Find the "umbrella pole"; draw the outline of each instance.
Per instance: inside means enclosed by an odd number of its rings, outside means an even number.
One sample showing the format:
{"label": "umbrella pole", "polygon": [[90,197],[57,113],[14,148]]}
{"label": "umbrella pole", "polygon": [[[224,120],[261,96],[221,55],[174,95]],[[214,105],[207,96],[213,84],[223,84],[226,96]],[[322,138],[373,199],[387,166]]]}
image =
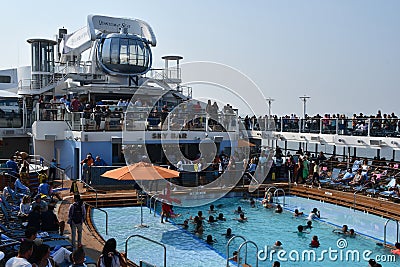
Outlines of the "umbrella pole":
{"label": "umbrella pole", "polygon": [[143,224],[143,196],[141,191],[140,196],[140,206],[141,220],[140,225],[137,225],[137,227],[142,228],[146,228],[150,226]]}

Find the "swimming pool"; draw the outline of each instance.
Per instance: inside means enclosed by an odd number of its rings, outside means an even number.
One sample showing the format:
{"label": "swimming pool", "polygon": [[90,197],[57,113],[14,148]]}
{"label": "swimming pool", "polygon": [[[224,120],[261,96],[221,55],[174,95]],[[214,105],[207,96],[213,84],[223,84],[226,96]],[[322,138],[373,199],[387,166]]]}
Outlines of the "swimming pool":
{"label": "swimming pool", "polygon": [[[109,214],[109,236],[105,236],[104,214],[95,210],[93,214],[93,221],[98,231],[106,239],[113,236],[117,239],[120,250],[124,250],[125,241],[128,236],[134,234],[140,234],[163,243],[167,246],[167,266],[226,266],[225,256],[227,239],[222,235],[229,226],[234,234],[243,236],[248,240],[254,241],[258,246],[259,266],[271,266],[271,257],[265,257],[266,246],[269,246],[267,255],[271,256],[270,248],[277,239],[283,243],[283,249],[280,253],[286,252],[285,255],[272,254],[272,259],[281,261],[284,266],[336,266],[341,262],[346,262],[352,266],[367,266],[365,258],[375,258],[381,262],[383,266],[397,266],[400,258],[391,256],[390,251],[375,244],[383,238],[383,228],[386,220],[380,217],[338,206],[327,203],[296,197],[286,197],[285,211],[281,214],[276,214],[273,209],[266,209],[258,203],[255,208],[250,208],[249,202],[235,198],[226,198],[218,200],[214,204],[217,208],[216,217],[221,211],[228,220],[211,224],[205,222],[203,237],[197,237],[192,234],[194,227],[191,223],[188,231],[182,230],[177,224],[181,223],[191,215],[195,216],[198,210],[202,210],[205,217],[209,216],[208,211],[209,205],[195,208],[181,208],[175,207],[174,211],[183,215],[174,220],[174,224],[169,223],[161,224],[159,216],[154,217],[147,208],[143,209],[144,221],[150,228],[135,228],[134,226],[140,223],[140,208],[136,207],[122,208],[110,208],[106,209]],[[158,266],[162,266],[162,250],[143,240],[136,239],[129,242],[128,257],[138,263],[138,254],[142,260],[154,263]],[[312,222],[314,227],[309,234],[298,236],[296,232],[298,225],[306,225],[306,217],[297,218],[293,216],[291,211],[297,208],[307,214],[314,206],[321,210],[321,220]],[[350,228],[354,228],[358,234],[355,238],[335,234],[331,231],[342,224],[347,224]],[[387,229],[387,240],[393,244],[396,240],[396,230],[395,223],[389,223]],[[248,221],[243,224],[233,219],[239,216],[233,212],[240,205],[245,211]],[[254,266],[257,252],[253,246],[248,245],[248,262]],[[318,235],[321,245],[318,249],[310,249],[309,244],[313,235]],[[205,239],[209,233],[218,241],[211,246],[207,245],[201,238]],[[230,254],[239,247],[242,241],[237,238],[230,247]],[[371,236],[379,240],[374,240],[365,236]],[[245,253],[241,253],[242,259]]]}

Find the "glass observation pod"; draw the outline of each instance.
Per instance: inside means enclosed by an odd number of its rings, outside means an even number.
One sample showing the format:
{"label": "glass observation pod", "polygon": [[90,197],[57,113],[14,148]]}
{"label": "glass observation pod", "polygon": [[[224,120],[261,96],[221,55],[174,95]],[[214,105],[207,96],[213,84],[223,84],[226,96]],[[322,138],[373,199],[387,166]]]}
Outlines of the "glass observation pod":
{"label": "glass observation pod", "polygon": [[131,75],[144,74],[151,68],[152,58],[151,50],[146,40],[136,35],[126,34],[118,34],[114,33],[112,34],[108,34],[101,38],[98,44],[97,53],[97,60],[101,68],[109,74],[122,75]]}

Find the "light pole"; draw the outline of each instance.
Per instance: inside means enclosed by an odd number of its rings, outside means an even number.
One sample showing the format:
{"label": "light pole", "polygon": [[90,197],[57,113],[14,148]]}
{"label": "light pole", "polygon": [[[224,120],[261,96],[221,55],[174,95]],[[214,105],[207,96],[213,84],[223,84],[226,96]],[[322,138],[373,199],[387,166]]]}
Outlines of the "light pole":
{"label": "light pole", "polygon": [[305,119],[306,113],[306,104],[307,100],[311,98],[312,97],[308,96],[305,95],[303,96],[298,97],[303,101],[303,119]]}
{"label": "light pole", "polygon": [[270,98],[272,97],[267,97],[269,98],[266,98],[266,100],[268,104],[268,118],[272,117],[271,116],[271,106],[273,101],[275,101],[275,99]]}

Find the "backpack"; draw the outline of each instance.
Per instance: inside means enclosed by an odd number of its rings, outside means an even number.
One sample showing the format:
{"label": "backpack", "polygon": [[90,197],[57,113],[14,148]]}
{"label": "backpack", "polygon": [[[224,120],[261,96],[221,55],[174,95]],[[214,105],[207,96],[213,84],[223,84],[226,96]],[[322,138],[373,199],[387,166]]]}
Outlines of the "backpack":
{"label": "backpack", "polygon": [[74,209],[72,215],[72,221],[76,224],[81,224],[83,221],[83,214],[81,205],[77,204],[79,203],[74,203]]}

